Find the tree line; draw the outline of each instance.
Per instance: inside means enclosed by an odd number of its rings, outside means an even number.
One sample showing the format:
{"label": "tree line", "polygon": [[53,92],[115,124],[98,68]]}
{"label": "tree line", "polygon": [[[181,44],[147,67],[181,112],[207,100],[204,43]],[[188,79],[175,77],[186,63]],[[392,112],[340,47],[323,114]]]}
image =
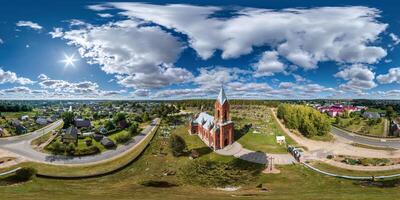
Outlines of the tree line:
{"label": "tree line", "polygon": [[32,111],[33,108],[31,106],[24,104],[7,103],[0,103],[0,112],[25,112]]}
{"label": "tree line", "polygon": [[309,138],[315,136],[322,136],[326,135],[330,131],[331,127],[330,121],[327,115],[323,114],[316,110],[310,107],[303,105],[283,104],[279,104],[277,112],[277,117],[283,120],[286,126],[290,129],[295,129],[299,131],[303,135]]}

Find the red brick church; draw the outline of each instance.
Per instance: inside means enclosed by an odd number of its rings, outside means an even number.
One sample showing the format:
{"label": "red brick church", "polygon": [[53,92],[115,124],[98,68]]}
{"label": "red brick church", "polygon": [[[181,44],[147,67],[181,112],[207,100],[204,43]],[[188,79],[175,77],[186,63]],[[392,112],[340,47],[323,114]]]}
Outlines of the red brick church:
{"label": "red brick church", "polygon": [[230,106],[228,100],[226,96],[223,88],[221,88],[220,92],[214,105],[215,109],[214,116],[209,115],[205,111],[198,114],[196,120],[190,120],[189,134],[196,134],[210,147],[215,150],[223,148],[233,143],[234,137],[234,124],[231,120],[230,111]]}

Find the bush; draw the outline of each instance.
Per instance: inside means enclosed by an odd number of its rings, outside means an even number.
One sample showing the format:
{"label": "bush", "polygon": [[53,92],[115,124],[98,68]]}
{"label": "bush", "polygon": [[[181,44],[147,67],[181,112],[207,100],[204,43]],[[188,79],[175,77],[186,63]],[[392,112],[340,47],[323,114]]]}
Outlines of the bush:
{"label": "bush", "polygon": [[29,167],[24,167],[20,169],[16,171],[16,172],[15,176],[18,181],[26,181],[30,180],[35,176],[37,172],[36,169]]}
{"label": "bush", "polygon": [[91,155],[95,154],[100,153],[100,149],[96,146],[91,146],[87,148],[77,148],[74,153],[75,156],[80,156]]}
{"label": "bush", "polygon": [[124,131],[124,132],[117,134],[115,137],[116,142],[122,144],[127,142],[131,139],[131,135],[127,132]]}
{"label": "bush", "polygon": [[138,128],[138,124],[134,122],[133,122],[129,128],[129,132],[131,136],[135,136],[138,135],[139,131]]}
{"label": "bush", "polygon": [[169,142],[169,145],[171,149],[173,156],[177,157],[180,156],[186,151],[187,147],[185,142],[183,138],[177,135],[171,135]]}

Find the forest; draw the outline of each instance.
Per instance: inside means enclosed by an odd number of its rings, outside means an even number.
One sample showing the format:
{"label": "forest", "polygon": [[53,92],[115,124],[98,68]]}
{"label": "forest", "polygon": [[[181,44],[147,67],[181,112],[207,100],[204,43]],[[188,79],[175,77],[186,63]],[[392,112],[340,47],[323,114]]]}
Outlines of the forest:
{"label": "forest", "polygon": [[322,136],[326,135],[330,131],[331,127],[330,121],[327,115],[320,112],[310,107],[304,105],[286,104],[280,104],[278,107],[277,114],[278,118],[283,120],[286,126],[290,129],[295,129],[299,131],[303,136],[310,138],[314,136]]}

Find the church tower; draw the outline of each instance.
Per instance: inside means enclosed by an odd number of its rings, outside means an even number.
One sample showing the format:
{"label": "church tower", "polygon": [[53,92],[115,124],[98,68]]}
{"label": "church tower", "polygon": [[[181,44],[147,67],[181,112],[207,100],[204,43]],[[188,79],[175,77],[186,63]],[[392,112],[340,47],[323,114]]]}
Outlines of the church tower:
{"label": "church tower", "polygon": [[228,121],[231,121],[230,114],[229,115],[230,106],[224,90],[222,86],[220,90],[220,91],[214,106],[215,106],[215,112],[214,117],[218,123],[224,123]]}
{"label": "church tower", "polygon": [[234,128],[232,120],[231,122],[230,109],[230,105],[227,98],[224,90],[222,86],[219,93],[219,94],[215,103],[215,109],[214,120],[216,124],[217,124],[219,128],[215,136],[215,141],[216,147],[217,149],[221,149],[233,143],[234,138]]}

